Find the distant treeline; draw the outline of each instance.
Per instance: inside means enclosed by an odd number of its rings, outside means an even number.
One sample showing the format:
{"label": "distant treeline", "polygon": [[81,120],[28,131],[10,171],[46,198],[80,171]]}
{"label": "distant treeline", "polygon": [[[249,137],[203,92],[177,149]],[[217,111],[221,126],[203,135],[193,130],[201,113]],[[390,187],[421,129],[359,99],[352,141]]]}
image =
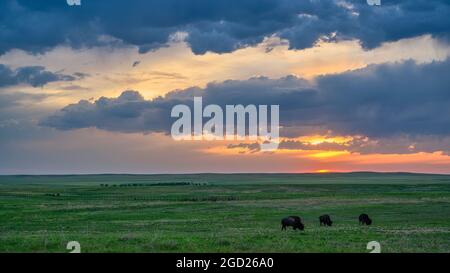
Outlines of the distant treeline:
{"label": "distant treeline", "polygon": [[[50,197],[60,197],[65,199],[78,200],[76,199],[89,200],[100,200],[98,199],[107,200],[119,200],[148,201],[167,201],[190,202],[208,202],[229,201],[233,201],[242,200],[242,197],[235,195],[227,195],[205,196],[122,196],[118,195],[108,196],[80,196],[64,196],[56,193],[54,194],[45,194],[45,196]],[[31,198],[36,196],[28,195],[21,195],[22,197],[26,197]]]}
{"label": "distant treeline", "polygon": [[60,193],[49,193],[45,194],[45,196],[56,197],[60,197]]}
{"label": "distant treeline", "polygon": [[197,182],[199,183],[191,182],[165,182],[163,183],[140,183],[120,184],[114,184],[108,185],[110,184],[100,184],[101,187],[141,187],[160,186],[190,186],[188,185],[197,186],[205,186],[209,184],[205,182]]}

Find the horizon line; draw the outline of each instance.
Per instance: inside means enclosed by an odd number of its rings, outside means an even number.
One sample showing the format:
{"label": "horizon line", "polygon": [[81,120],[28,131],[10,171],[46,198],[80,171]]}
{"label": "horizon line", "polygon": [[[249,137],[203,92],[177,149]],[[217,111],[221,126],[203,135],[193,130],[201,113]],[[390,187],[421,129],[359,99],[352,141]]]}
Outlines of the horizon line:
{"label": "horizon line", "polygon": [[450,175],[450,173],[437,173],[415,172],[393,171],[389,172],[371,171],[353,171],[345,172],[333,171],[328,172],[201,172],[171,173],[64,173],[58,174],[54,173],[44,174],[0,174],[0,177],[5,176],[103,176],[112,175],[110,176],[119,175],[141,176],[164,175],[322,175],[345,174],[398,174],[421,175],[443,175],[445,176]]}

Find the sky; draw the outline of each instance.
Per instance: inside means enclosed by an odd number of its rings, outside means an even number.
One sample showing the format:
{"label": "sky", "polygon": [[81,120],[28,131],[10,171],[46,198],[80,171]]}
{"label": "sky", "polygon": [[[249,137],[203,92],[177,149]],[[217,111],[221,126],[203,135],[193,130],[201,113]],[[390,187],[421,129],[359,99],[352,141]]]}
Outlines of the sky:
{"label": "sky", "polygon": [[[450,173],[450,2],[443,0],[382,0],[381,6],[370,6],[363,0],[239,0],[160,0],[81,0],[81,6],[69,6],[65,0],[30,1],[24,0],[2,0],[0,4],[0,174],[164,173],[308,172],[312,173],[366,171],[391,172]],[[233,105],[237,104],[280,105],[280,137],[278,150],[265,152],[253,140],[213,141],[175,141],[169,133],[174,120],[170,115],[171,108],[178,103],[191,104],[194,96],[202,96],[204,104]]]}

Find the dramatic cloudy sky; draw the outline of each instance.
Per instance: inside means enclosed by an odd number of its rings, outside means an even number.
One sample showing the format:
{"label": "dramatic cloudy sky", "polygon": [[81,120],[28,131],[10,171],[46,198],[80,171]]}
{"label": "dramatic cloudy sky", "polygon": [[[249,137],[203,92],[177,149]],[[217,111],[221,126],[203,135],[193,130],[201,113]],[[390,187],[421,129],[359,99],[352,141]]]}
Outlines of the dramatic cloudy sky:
{"label": "dramatic cloudy sky", "polygon": [[[68,6],[65,0],[1,0],[0,5],[0,174],[117,173],[258,172],[392,171],[450,173],[450,2],[445,0],[382,0],[382,6],[370,6],[363,0],[132,0],[82,0],[82,6]],[[192,96],[203,96],[203,104],[259,104],[280,106],[280,145],[277,151],[263,152],[254,141],[174,141],[169,134],[173,120],[170,116],[171,107],[179,103],[192,104]]]}

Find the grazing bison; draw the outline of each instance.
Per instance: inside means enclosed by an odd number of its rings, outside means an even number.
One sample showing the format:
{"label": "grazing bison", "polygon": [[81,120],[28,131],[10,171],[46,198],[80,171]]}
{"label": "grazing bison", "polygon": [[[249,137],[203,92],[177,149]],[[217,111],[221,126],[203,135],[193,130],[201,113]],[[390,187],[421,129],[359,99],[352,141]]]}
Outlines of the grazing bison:
{"label": "grazing bison", "polygon": [[304,226],[302,222],[300,217],[296,216],[288,216],[290,217],[283,218],[281,222],[282,226],[282,230],[285,230],[287,226],[292,226],[294,230],[298,229],[300,230],[304,230]]}
{"label": "grazing bison", "polygon": [[360,215],[359,218],[359,224],[371,225],[372,221],[367,214],[364,213]]}
{"label": "grazing bison", "polygon": [[320,225],[323,226],[321,225],[328,226],[332,226],[333,221],[332,223],[330,216],[328,215],[323,215],[319,217]]}

